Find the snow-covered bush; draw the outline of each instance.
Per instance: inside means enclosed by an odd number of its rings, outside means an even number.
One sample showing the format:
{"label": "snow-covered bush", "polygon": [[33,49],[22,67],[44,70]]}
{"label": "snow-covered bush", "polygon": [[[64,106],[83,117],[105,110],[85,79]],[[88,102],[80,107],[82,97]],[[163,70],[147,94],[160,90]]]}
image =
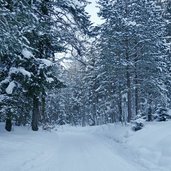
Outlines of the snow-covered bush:
{"label": "snow-covered bush", "polygon": [[144,122],[146,121],[146,117],[143,115],[137,115],[133,121],[132,122],[132,126],[133,124],[132,129],[133,131],[137,131],[142,129],[144,126]]}
{"label": "snow-covered bush", "polygon": [[161,121],[168,121],[166,120],[171,119],[171,115],[169,115],[168,110],[168,109],[163,107],[159,107],[156,112],[154,116],[154,118],[155,120],[160,122]]}
{"label": "snow-covered bush", "polygon": [[135,131],[141,130],[144,126],[144,120],[142,119],[138,119],[133,122],[132,130]]}

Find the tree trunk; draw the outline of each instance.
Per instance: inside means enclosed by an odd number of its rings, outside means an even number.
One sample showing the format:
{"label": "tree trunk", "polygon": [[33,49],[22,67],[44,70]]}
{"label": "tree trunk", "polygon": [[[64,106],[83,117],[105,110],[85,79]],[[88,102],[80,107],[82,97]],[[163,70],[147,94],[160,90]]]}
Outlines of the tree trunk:
{"label": "tree trunk", "polygon": [[130,59],[128,51],[129,49],[128,38],[126,38],[126,56],[127,64],[126,73],[127,87],[127,100],[128,114],[127,120],[129,123],[132,117],[132,112],[131,107],[132,109],[132,104],[131,99],[132,101],[131,96],[131,84],[130,71],[130,67],[129,65]]}
{"label": "tree trunk", "polygon": [[39,99],[35,94],[33,97],[33,106],[32,121],[32,130],[34,131],[38,131],[38,126],[39,112]]}
{"label": "tree trunk", "polygon": [[122,96],[120,86],[119,87],[119,98],[118,102],[119,114],[119,121],[122,122],[123,122],[123,117],[122,104]]}
{"label": "tree trunk", "polygon": [[[139,110],[139,95],[138,82],[138,77],[137,68],[137,64],[135,63],[135,114],[137,117]],[[136,62],[138,61],[134,61]]]}
{"label": "tree trunk", "polygon": [[45,115],[45,108],[46,104],[45,97],[46,96],[42,95],[41,102],[41,110],[42,122],[45,123],[46,123],[46,119],[47,119]]}
{"label": "tree trunk", "polygon": [[127,120],[129,123],[132,117],[132,113],[131,106],[132,106],[131,99],[131,84],[129,71],[127,71],[127,86],[128,90],[127,95],[127,99],[128,105],[127,103],[128,107],[128,116]]}
{"label": "tree trunk", "polygon": [[[129,61],[130,63],[129,48],[129,37],[127,34],[125,39],[126,51],[126,57],[127,65],[126,72],[127,88],[127,104],[128,102],[127,106],[128,112],[127,120],[129,123],[132,117],[132,112],[131,107],[132,109],[131,94],[131,85],[130,70],[130,65]],[[129,16],[128,15],[128,4],[127,0],[125,2],[125,17]],[[126,27],[126,32],[128,32],[127,28]]]}
{"label": "tree trunk", "polygon": [[147,120],[150,121],[152,121],[152,111],[151,106],[149,106],[148,111],[148,116]]}
{"label": "tree trunk", "polygon": [[139,110],[139,94],[138,96],[139,92],[138,94],[138,88],[136,86],[135,91],[135,114],[137,117]]}
{"label": "tree trunk", "polygon": [[152,106],[151,108],[152,102],[150,98],[149,102],[148,111],[147,117],[147,121],[152,121]]}
{"label": "tree trunk", "polygon": [[12,128],[12,122],[10,118],[7,118],[6,121],[5,125],[5,129],[10,132]]}
{"label": "tree trunk", "polygon": [[92,113],[93,111],[93,119],[95,123],[95,126],[96,124],[97,118],[96,120],[97,116],[97,112],[96,103],[94,101],[92,108],[93,108]]}

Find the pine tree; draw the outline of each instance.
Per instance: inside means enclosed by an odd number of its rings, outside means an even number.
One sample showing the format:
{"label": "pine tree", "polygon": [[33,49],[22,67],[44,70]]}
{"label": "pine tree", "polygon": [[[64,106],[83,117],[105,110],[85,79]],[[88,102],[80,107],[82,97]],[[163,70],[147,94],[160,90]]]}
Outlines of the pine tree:
{"label": "pine tree", "polygon": [[171,103],[170,99],[171,99],[170,93],[171,89],[170,90],[171,85],[170,78],[171,74],[170,76],[171,69],[170,71],[171,62],[170,64],[171,60],[171,43],[170,45],[171,41],[171,2],[169,1],[165,1],[163,2],[164,6],[163,4],[165,10],[164,14],[164,18],[166,21],[166,30],[165,39],[167,48],[166,51],[167,56],[166,59],[167,62],[165,63],[167,64],[166,67],[167,73],[168,71],[166,83],[166,87],[168,91],[167,94],[167,99],[169,106],[168,106],[169,108]]}

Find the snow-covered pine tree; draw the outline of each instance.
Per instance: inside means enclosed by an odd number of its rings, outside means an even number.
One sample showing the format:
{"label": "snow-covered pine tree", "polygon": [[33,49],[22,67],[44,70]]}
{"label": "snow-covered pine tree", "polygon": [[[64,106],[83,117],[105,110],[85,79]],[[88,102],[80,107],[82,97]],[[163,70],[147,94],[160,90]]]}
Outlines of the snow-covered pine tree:
{"label": "snow-covered pine tree", "polygon": [[171,95],[170,91],[171,93],[171,83],[170,78],[171,80],[171,68],[170,70],[171,66],[171,2],[168,0],[169,1],[164,1],[164,10],[165,8],[164,18],[166,21],[166,35],[165,35],[167,50],[167,66],[166,64],[168,74],[167,75],[166,85],[168,90],[167,94],[168,98],[169,109],[171,105],[171,98],[170,93]]}
{"label": "snow-covered pine tree", "polygon": [[84,72],[83,77],[83,85],[85,93],[84,94],[85,104],[85,109],[87,121],[87,124],[92,125],[97,125],[98,117],[98,95],[96,92],[97,87],[98,89],[97,78],[97,74],[95,69],[96,69],[95,67],[98,56],[98,51],[95,50],[97,50],[94,43],[95,43],[95,41],[91,43],[91,47],[88,52],[87,57],[87,65]]}
{"label": "snow-covered pine tree", "polygon": [[[0,8],[1,17],[0,19],[1,23],[0,32],[1,37],[0,54],[1,62],[2,66],[3,66],[1,71],[3,76],[1,80],[1,94],[5,97],[6,97],[3,101],[4,106],[2,109],[5,114],[4,118],[12,118],[14,114],[18,114],[18,111],[15,112],[14,108],[16,109],[18,108],[17,99],[15,98],[20,98],[21,93],[17,92],[16,88],[21,90],[21,84],[17,81],[15,80],[16,76],[15,72],[16,73],[18,73],[17,79],[19,80],[26,81],[28,76],[30,76],[30,73],[26,71],[23,67],[19,67],[21,59],[21,52],[23,48],[23,46],[27,46],[28,42],[25,36],[24,35],[25,30],[28,30],[35,25],[35,19],[32,15],[30,8],[28,8],[27,4],[23,2],[13,1],[9,1],[3,0],[5,1],[1,1]],[[14,88],[16,92],[12,95]]]}

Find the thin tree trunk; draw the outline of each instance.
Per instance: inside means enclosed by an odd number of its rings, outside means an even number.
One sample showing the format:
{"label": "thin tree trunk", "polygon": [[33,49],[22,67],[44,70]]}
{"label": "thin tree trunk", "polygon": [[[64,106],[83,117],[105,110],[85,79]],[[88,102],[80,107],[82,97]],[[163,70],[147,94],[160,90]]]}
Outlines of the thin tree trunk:
{"label": "thin tree trunk", "polygon": [[86,119],[85,121],[86,117],[85,114],[85,110],[83,108],[82,113],[82,127],[85,127],[86,125]]}
{"label": "thin tree trunk", "polygon": [[128,90],[127,94],[128,108],[128,118],[127,120],[129,123],[132,117],[132,113],[131,106],[132,106],[131,99],[131,84],[129,71],[127,71],[127,86]]}
{"label": "thin tree trunk", "polygon": [[152,106],[151,108],[152,102],[150,98],[149,102],[148,111],[147,121],[152,121]]}
{"label": "thin tree trunk", "polygon": [[122,96],[120,88],[120,85],[119,87],[119,99],[118,103],[119,113],[119,121],[122,122],[123,122],[123,117],[122,104]]}
{"label": "thin tree trunk", "polygon": [[[129,61],[130,63],[129,48],[129,39],[127,35],[126,37],[126,41],[125,39],[126,45],[126,54],[127,66],[126,71],[127,87],[127,99],[128,105],[127,103],[128,109],[128,115],[127,120],[129,123],[132,117],[132,112],[131,107],[132,109],[132,104],[131,99],[132,101],[131,96],[132,98],[131,91],[131,85],[130,70],[130,66],[128,65],[130,65]],[[125,5],[125,17],[129,16],[128,15],[128,4],[127,0],[125,2],[126,7]],[[125,31],[128,32],[128,30]]]}
{"label": "thin tree trunk", "polygon": [[42,95],[41,102],[41,110],[42,122],[45,123],[46,121],[45,111],[46,105],[45,97],[46,96]]}
{"label": "thin tree trunk", "polygon": [[10,132],[12,129],[12,113],[10,108],[7,112],[5,124],[5,129]]}
{"label": "thin tree trunk", "polygon": [[[138,79],[137,68],[137,64],[135,64],[135,114],[137,117],[139,110],[139,94],[138,83]],[[136,61],[135,60],[135,62],[136,62]]]}
{"label": "thin tree trunk", "polygon": [[5,128],[9,133],[11,131],[12,127],[12,122],[10,118],[7,118],[5,124]]}
{"label": "thin tree trunk", "polygon": [[33,97],[33,106],[32,121],[32,130],[34,131],[38,131],[38,126],[39,112],[39,99],[35,94]]}
{"label": "thin tree trunk", "polygon": [[92,106],[93,108],[93,112],[92,110],[93,114],[93,119],[95,123],[96,124],[95,120],[96,122],[97,112],[95,101]]}
{"label": "thin tree trunk", "polygon": [[126,38],[126,56],[127,64],[126,73],[127,87],[127,101],[128,105],[127,103],[128,109],[128,115],[127,120],[129,123],[132,117],[132,112],[131,107],[132,109],[132,104],[131,99],[132,101],[131,96],[132,98],[131,91],[131,85],[130,70],[130,66],[129,68],[130,63],[129,65],[130,60],[128,50],[130,49],[128,49],[129,47],[128,42],[128,38]]}

